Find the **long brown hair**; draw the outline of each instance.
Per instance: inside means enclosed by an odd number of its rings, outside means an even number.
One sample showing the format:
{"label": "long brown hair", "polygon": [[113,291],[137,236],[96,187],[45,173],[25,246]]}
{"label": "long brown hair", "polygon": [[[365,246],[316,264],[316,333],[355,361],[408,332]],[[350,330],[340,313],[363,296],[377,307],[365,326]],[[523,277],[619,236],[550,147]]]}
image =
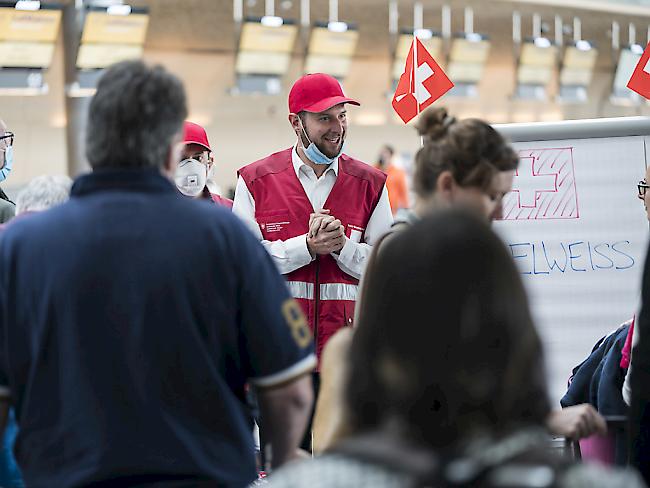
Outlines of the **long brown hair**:
{"label": "long brown hair", "polygon": [[533,325],[521,279],[504,245],[483,221],[460,210],[449,210],[427,217],[385,243],[377,259],[361,305],[358,327],[350,351],[350,372],[346,389],[346,398],[353,428],[356,432],[372,430],[390,419],[401,419],[416,439],[436,448],[453,445],[476,429],[505,433],[521,425],[542,423],[549,410],[542,361],[541,343]]}

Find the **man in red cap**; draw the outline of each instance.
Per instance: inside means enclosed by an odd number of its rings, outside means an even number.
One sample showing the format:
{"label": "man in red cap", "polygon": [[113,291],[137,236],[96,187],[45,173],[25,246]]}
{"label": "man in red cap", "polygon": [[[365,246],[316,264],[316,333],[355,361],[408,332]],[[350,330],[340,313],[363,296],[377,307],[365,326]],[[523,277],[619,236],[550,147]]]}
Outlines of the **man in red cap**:
{"label": "man in red cap", "polygon": [[[297,137],[296,145],[241,168],[236,189],[233,211],[246,222],[272,256],[280,271],[285,277],[291,293],[301,304],[313,331],[318,356],[329,338],[339,329],[352,323],[359,281],[374,243],[392,225],[392,215],[385,185],[386,174],[343,153],[343,148],[347,132],[346,104],[359,105],[357,101],[345,96],[338,81],[329,75],[318,73],[305,75],[294,83],[289,94],[289,122]],[[316,389],[319,377],[315,374]]]}
{"label": "man in red cap", "polygon": [[190,197],[209,199],[217,204],[232,208],[233,202],[215,193],[211,193],[207,186],[208,176],[214,161],[212,152],[205,129],[196,123],[186,121],[184,125],[183,148],[181,154],[182,158],[178,165],[175,175],[175,183],[180,192]]}

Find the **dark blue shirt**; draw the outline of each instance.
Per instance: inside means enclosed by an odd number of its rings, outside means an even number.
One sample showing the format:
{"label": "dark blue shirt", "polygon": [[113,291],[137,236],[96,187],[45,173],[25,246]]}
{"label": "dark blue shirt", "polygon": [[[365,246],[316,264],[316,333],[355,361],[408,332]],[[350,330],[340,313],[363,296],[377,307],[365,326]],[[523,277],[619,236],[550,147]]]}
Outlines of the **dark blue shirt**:
{"label": "dark blue shirt", "polygon": [[0,383],[9,389],[20,429],[15,452],[27,486],[73,486],[108,480],[110,486],[127,486],[131,483],[201,479],[214,480],[227,486],[243,486],[255,478],[253,442],[245,404],[244,385],[250,379],[266,385],[309,370],[315,361],[306,324],[267,252],[229,210],[182,196],[157,170],[103,170],[77,179],[69,202],[11,225],[0,238]]}

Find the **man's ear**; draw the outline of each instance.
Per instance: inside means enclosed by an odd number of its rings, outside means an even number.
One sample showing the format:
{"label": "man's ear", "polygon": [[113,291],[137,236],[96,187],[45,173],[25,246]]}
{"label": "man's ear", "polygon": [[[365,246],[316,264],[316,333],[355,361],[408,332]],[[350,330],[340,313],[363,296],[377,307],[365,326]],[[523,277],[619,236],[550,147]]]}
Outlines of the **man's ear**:
{"label": "man's ear", "polygon": [[295,134],[299,136],[302,129],[301,128],[299,117],[297,114],[289,114],[288,119],[294,131]]}

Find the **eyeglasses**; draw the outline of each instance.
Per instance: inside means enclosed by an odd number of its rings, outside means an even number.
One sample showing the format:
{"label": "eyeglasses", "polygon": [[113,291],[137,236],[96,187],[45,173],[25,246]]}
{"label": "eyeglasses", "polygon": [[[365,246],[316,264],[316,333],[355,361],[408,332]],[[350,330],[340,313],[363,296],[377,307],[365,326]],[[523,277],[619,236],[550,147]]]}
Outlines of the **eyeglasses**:
{"label": "eyeglasses", "polygon": [[643,198],[645,196],[646,192],[647,189],[650,188],[650,185],[647,184],[646,180],[640,180],[637,185],[638,189],[638,193],[639,197]]}
{"label": "eyeglasses", "polygon": [[209,157],[206,150],[202,152],[191,155],[184,159],[192,159],[196,160],[205,165],[208,165],[210,161],[209,162]]}
{"label": "eyeglasses", "polygon": [[6,146],[12,146],[14,141],[14,137],[15,137],[13,132],[5,132],[4,135],[0,135],[0,141],[5,141]]}

